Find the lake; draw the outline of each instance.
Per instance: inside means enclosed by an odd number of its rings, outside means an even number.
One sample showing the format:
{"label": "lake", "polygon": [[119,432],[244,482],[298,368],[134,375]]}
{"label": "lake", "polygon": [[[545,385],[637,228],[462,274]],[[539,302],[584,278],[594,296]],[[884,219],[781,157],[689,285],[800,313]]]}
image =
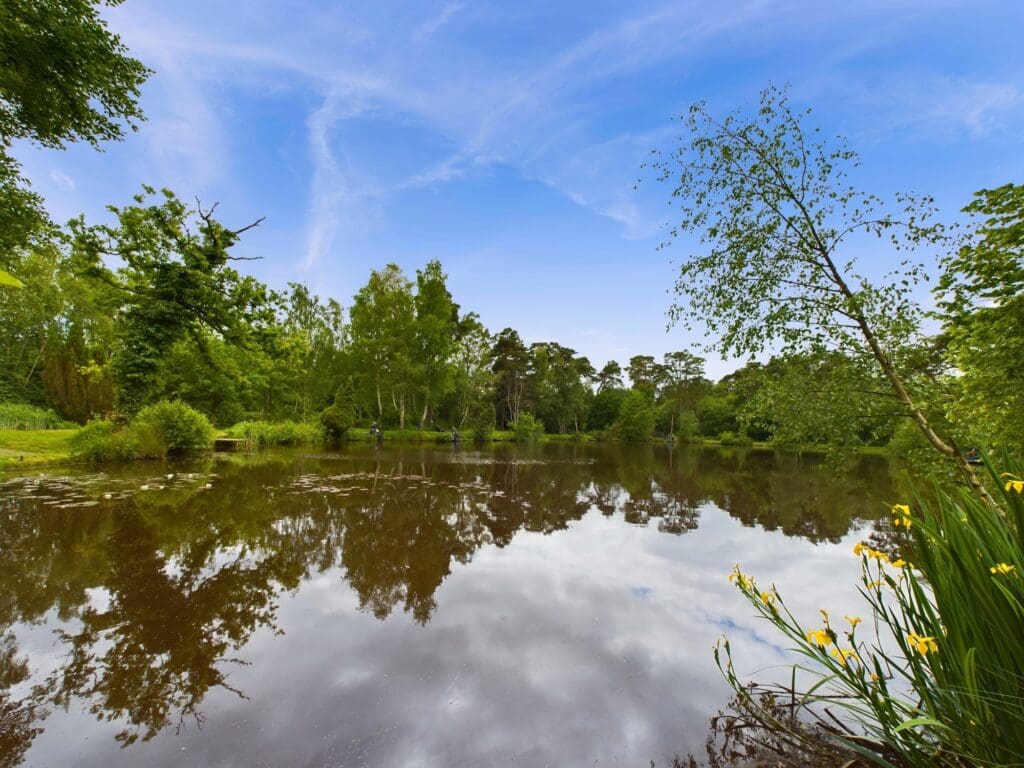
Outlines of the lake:
{"label": "lake", "polygon": [[669,765],[673,755],[702,752],[710,717],[731,698],[711,655],[716,638],[727,633],[741,674],[783,677],[793,656],[726,579],[735,563],[765,584],[774,580],[795,613],[816,626],[819,607],[842,613],[857,607],[855,543],[887,525],[887,504],[899,500],[885,459],[861,456],[840,476],[814,456],[740,450],[551,443],[533,447],[355,446],[331,452],[299,450],[107,469],[66,469],[1,481],[0,490],[0,766],[632,766]]}

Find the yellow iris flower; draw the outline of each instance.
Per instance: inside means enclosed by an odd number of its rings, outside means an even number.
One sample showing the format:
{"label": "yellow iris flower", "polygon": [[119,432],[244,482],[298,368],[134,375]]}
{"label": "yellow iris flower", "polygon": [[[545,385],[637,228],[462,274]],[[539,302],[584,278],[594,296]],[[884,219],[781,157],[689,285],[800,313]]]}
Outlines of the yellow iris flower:
{"label": "yellow iris flower", "polygon": [[934,638],[929,636],[921,636],[914,633],[910,633],[905,637],[908,645],[922,655],[926,655],[929,653],[934,653],[938,651],[938,646]]}

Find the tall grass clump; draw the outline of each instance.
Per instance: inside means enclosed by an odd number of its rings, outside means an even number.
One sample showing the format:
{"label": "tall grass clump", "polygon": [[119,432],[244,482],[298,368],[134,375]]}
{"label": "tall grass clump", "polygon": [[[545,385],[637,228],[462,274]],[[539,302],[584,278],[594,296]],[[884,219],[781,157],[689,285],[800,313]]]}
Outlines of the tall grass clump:
{"label": "tall grass clump", "polygon": [[285,422],[243,421],[229,428],[226,433],[229,437],[245,440],[251,447],[267,447],[281,445],[313,444],[323,442],[325,438],[324,426],[317,424],[289,421]]}
{"label": "tall grass clump", "polygon": [[[862,542],[854,548],[863,568],[859,590],[865,604],[864,615],[834,619],[823,609],[820,624],[808,627],[792,614],[774,586],[764,591],[737,567],[730,577],[759,613],[785,635],[809,663],[796,666],[813,681],[805,686],[776,689],[775,701],[792,701],[806,715],[817,719],[817,734],[863,761],[885,766],[1024,766],[1024,485],[1019,470],[1002,476],[988,464],[993,497],[988,501],[968,489],[952,492],[938,491],[909,505],[893,506],[894,525],[907,533],[910,545],[906,559],[894,559]],[[716,660],[741,699],[743,710],[755,711],[761,726],[801,740],[813,731],[793,726],[793,719],[773,716],[771,707],[758,703],[749,685],[736,677],[727,641],[716,650]]]}
{"label": "tall grass clump", "polygon": [[129,431],[109,420],[94,420],[82,427],[71,439],[70,444],[71,454],[77,458],[96,463],[107,462],[120,462],[131,461],[139,456],[139,446]]}
{"label": "tall grass clump", "polygon": [[18,403],[0,403],[0,429],[29,430],[73,429],[76,425],[63,419],[50,409],[45,409],[30,405]]}

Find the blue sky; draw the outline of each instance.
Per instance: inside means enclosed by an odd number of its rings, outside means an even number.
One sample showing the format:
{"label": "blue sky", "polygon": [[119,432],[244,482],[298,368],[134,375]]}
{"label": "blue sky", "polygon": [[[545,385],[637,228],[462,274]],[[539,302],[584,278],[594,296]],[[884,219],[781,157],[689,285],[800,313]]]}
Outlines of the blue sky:
{"label": "blue sky", "polygon": [[[18,157],[59,221],[81,213],[99,219],[106,204],[126,202],[142,183],[170,187],[184,197],[220,202],[224,223],[237,226],[266,215],[264,225],[244,237],[253,273],[278,288],[294,279],[346,303],[374,268],[396,261],[411,275],[430,258],[441,259],[456,299],[496,331],[510,324],[529,341],[556,340],[589,356],[594,363],[691,347],[702,339],[665,325],[674,273],[669,257],[686,255],[687,242],[656,250],[672,217],[668,187],[646,181],[634,190],[644,157],[652,147],[670,148],[679,132],[672,119],[698,98],[718,112],[752,104],[767,83],[790,84],[793,102],[814,108],[816,124],[847,137],[864,158],[859,184],[881,194],[907,190],[932,194],[951,219],[977,189],[1022,179],[1024,126],[1024,1],[930,0],[647,2],[362,2],[130,0],[105,14],[135,55],[156,70],[141,96],[148,120],[137,133],[99,153],[82,146],[60,152],[21,146]],[[884,268],[890,253],[862,253],[868,270]],[[709,372],[716,377],[740,364],[710,357]]]}

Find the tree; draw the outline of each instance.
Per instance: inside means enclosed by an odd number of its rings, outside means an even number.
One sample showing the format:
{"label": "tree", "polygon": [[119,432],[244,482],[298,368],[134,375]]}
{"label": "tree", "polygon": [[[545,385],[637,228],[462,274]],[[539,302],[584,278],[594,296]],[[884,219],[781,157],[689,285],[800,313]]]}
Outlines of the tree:
{"label": "tree", "polygon": [[618,417],[623,400],[628,392],[624,388],[606,388],[596,393],[590,403],[587,418],[587,425],[588,429],[597,431],[607,429],[613,426]]}
{"label": "tree", "polygon": [[645,392],[652,401],[652,403],[663,380],[664,369],[655,360],[653,356],[645,355],[637,355],[630,358],[627,370],[633,389]]}
{"label": "tree", "polygon": [[494,426],[495,412],[493,399],[496,376],[491,370],[492,337],[475,313],[470,313],[459,321],[453,361],[454,368],[455,422],[461,430],[468,424],[478,434],[489,433]]}
{"label": "tree", "polygon": [[1024,281],[1024,186],[1008,184],[996,189],[980,191],[965,209],[976,221],[966,242],[944,262],[944,270],[937,287],[942,320],[948,337],[950,358],[961,374],[955,381],[956,395],[950,415],[966,434],[971,435],[981,444],[996,444],[1018,452],[1024,451],[1024,437],[1019,426],[1024,407]]}
{"label": "tree", "polygon": [[453,389],[455,372],[451,361],[456,341],[455,334],[458,321],[458,307],[454,303],[446,285],[446,276],[438,260],[430,261],[424,270],[417,270],[417,292],[414,300],[415,312],[416,363],[418,368],[423,405],[419,428],[424,429],[432,407]]}
{"label": "tree", "polygon": [[[157,374],[165,357],[179,340],[189,338],[203,351],[209,334],[241,347],[259,342],[262,333],[277,323],[266,287],[251,277],[243,277],[228,264],[239,259],[231,253],[243,233],[258,225],[260,220],[236,230],[228,229],[213,218],[216,207],[191,209],[168,190],[162,190],[162,201],[146,204],[156,191],[146,186],[134,199],[134,204],[121,208],[110,206],[117,225],[86,225],[84,217],[71,222],[72,260],[83,273],[112,286],[124,301],[115,321],[120,343],[112,361],[113,376],[118,386],[117,405],[129,415],[160,396]],[[105,266],[104,257],[116,257],[125,264],[114,273]],[[213,356],[206,355],[209,365],[216,365]]]}
{"label": "tree", "polygon": [[509,424],[514,424],[518,421],[524,395],[529,357],[528,352],[517,332],[511,328],[505,328],[496,336],[492,353],[493,362],[492,370],[498,377],[497,385],[499,394],[499,426],[503,427]]}
{"label": "tree", "polygon": [[15,140],[28,140],[50,148],[62,148],[69,142],[85,142],[97,147],[101,141],[120,140],[126,127],[134,130],[143,117],[138,101],[141,86],[151,71],[128,54],[119,37],[111,33],[100,13],[100,7],[120,5],[120,0],[93,1],[89,0],[6,0],[0,6],[0,194],[0,255],[25,244],[46,222],[41,199],[29,190],[18,165],[8,153]]}
{"label": "tree", "polygon": [[650,401],[644,393],[635,389],[626,394],[621,404],[617,424],[621,438],[628,442],[641,442],[649,439],[654,425],[654,412]]}
{"label": "tree", "polygon": [[622,375],[622,368],[618,362],[612,360],[607,363],[596,376],[597,392],[600,393],[608,389],[620,388],[623,386]]}
{"label": "tree", "polygon": [[412,284],[397,265],[389,264],[382,270],[372,270],[369,282],[355,295],[350,315],[351,346],[356,368],[373,399],[379,421],[384,419],[384,393],[390,394],[393,406],[398,415],[400,428],[404,429],[406,408],[412,393],[413,359],[412,350],[415,314]]}
{"label": "tree", "polygon": [[298,365],[291,370],[293,383],[289,386],[294,400],[292,409],[293,417],[304,420],[310,412],[314,413],[330,403],[337,384],[340,353],[344,342],[344,329],[341,306],[334,298],[323,302],[303,284],[289,283],[289,292],[286,298],[283,332],[294,340]]}
{"label": "tree", "polygon": [[664,384],[663,390],[670,412],[669,434],[674,433],[677,416],[681,418],[684,413],[689,413],[696,419],[698,415],[698,402],[703,385],[707,384],[704,378],[704,359],[688,351],[666,353],[662,367]]}
{"label": "tree", "polygon": [[[939,433],[916,398],[901,368],[902,351],[916,343],[921,312],[911,296],[914,285],[922,278],[921,267],[904,259],[877,284],[858,271],[850,246],[859,237],[885,238],[895,253],[947,243],[943,226],[930,222],[935,210],[931,199],[899,194],[891,207],[875,195],[858,190],[847,181],[847,169],[858,165],[856,156],[841,139],[832,144],[804,131],[804,117],[789,108],[785,92],[771,87],[762,92],[759,110],[751,118],[737,112],[717,121],[701,102],[694,105],[685,119],[691,138],[665,158],[656,154],[652,164],[662,180],[671,180],[683,214],[671,237],[687,231],[697,233],[704,251],[687,256],[681,263],[671,318],[691,328],[701,322],[720,337],[711,347],[726,355],[753,355],[780,343],[785,352],[839,351],[876,368],[890,398],[912,419],[932,447],[957,466],[971,485],[980,490],[980,483],[950,436]],[[831,392],[836,405],[844,402],[842,393]]]}

